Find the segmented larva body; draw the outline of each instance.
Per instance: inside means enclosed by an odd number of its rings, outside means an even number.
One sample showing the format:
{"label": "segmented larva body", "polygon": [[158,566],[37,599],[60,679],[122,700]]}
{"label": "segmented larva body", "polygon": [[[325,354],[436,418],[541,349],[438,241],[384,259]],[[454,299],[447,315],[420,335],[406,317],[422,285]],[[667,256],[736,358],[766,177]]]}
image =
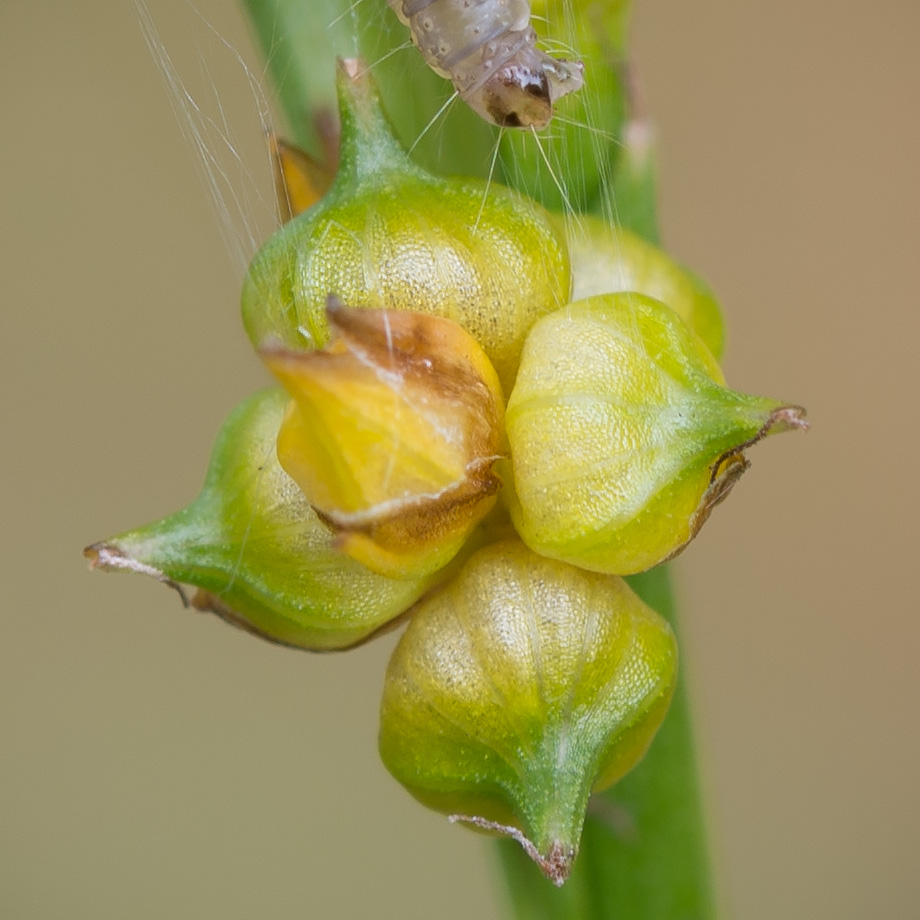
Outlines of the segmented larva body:
{"label": "segmented larva body", "polygon": [[543,127],[551,120],[556,99],[579,89],[583,82],[583,63],[554,59],[536,48],[536,33],[530,24],[531,12],[528,0],[387,0],[398,17],[410,30],[414,42],[431,68],[452,82],[461,98],[485,120],[503,127]]}

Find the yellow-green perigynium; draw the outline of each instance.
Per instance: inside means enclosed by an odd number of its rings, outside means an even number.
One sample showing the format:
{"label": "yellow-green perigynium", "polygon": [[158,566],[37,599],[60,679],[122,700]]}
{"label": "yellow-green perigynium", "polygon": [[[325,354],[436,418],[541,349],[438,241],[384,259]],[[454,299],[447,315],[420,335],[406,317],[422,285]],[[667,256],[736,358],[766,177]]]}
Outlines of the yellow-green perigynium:
{"label": "yellow-green perigynium", "polygon": [[278,463],[274,444],[289,397],[282,389],[261,391],[238,406],[226,421],[216,441],[203,489],[192,505],[157,522],[88,547],[85,553],[95,568],[148,574],[174,585],[189,584],[200,588],[192,603],[272,641],[312,650],[339,649],[358,643],[407,610],[430,585],[431,579],[394,580],[377,575],[335,549],[333,536],[315,514],[301,490]]}
{"label": "yellow-green perigynium", "polygon": [[348,305],[417,311],[453,319],[480,343],[505,385],[511,384],[524,337],[537,318],[569,301],[570,279],[565,240],[541,206],[495,184],[436,177],[415,166],[393,136],[370,77],[357,61],[342,62],[338,81],[343,140],[338,171],[330,191],[314,206],[293,219],[265,244],[250,265],[242,293],[243,322],[256,348],[274,340],[293,350],[320,348],[327,344],[326,301],[331,294]]}
{"label": "yellow-green perigynium", "polygon": [[661,302],[673,309],[707,346],[717,360],[721,358],[724,345],[724,324],[719,306],[712,292],[702,280],[678,264],[662,250],[627,229],[614,227],[597,217],[585,216],[568,222],[568,240],[573,283],[572,302],[603,294],[629,291],[638,292]]}
{"label": "yellow-green perigynium", "polygon": [[595,571],[624,575],[643,571],[675,555],[694,537],[714,506],[724,497],[748,464],[741,451],[770,433],[807,426],[801,408],[728,390],[710,352],[670,308],[635,292],[599,296],[571,305],[537,322],[527,339],[517,380],[507,405],[506,422],[513,467],[513,487],[508,501],[517,532],[534,551]]}
{"label": "yellow-green perigynium", "polygon": [[534,554],[515,539],[490,546],[471,556],[456,578],[418,604],[388,666],[381,709],[380,753],[389,771],[422,803],[480,829],[514,837],[556,885],[564,883],[577,852],[589,796],[614,784],[641,759],[665,715],[677,676],[677,646],[671,629],[620,578],[592,573]]}
{"label": "yellow-green perigynium", "polygon": [[335,535],[337,547],[373,571],[389,577],[417,579],[436,572],[455,556],[474,527],[494,505],[501,482],[492,469],[502,450],[504,435],[502,392],[497,375],[477,342],[452,320],[413,312],[359,309],[331,302],[327,313],[333,340],[323,351],[295,352],[279,347],[262,350],[262,358],[292,396],[278,435],[278,460]]}

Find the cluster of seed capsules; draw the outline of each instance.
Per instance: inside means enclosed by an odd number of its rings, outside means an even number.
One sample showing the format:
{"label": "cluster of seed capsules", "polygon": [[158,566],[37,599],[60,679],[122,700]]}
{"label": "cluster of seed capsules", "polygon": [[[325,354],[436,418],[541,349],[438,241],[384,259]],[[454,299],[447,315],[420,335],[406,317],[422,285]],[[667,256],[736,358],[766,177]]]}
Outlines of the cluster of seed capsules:
{"label": "cluster of seed capsules", "polygon": [[477,181],[436,177],[415,166],[393,137],[370,77],[353,60],[340,67],[341,151],[330,187],[298,152],[279,146],[280,173],[291,218],[254,258],[243,290],[243,320],[253,344],[281,386],[256,394],[233,412],[218,437],[203,492],[175,515],[86,549],[99,568],[140,572],[198,589],[191,602],[274,642],[311,650],[345,649],[408,619],[387,671],[381,711],[380,751],[387,768],[420,801],[479,829],[513,836],[557,885],[565,880],[576,855],[589,795],[612,785],[641,759],[667,711],[677,673],[677,648],[669,625],[631,591],[622,576],[647,570],[681,551],[748,465],[742,451],[769,432],[805,425],[800,408],[726,389],[717,360],[723,342],[720,313],[707,287],[650,244],[592,218],[566,223],[519,194]]}

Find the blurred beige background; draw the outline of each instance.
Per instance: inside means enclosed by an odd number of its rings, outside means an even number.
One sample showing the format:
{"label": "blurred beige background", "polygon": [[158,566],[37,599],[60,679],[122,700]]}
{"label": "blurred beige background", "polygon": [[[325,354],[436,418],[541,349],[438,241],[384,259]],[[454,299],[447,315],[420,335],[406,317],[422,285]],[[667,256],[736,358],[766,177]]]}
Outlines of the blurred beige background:
{"label": "blurred beige background", "polygon": [[[262,644],[212,618],[182,611],[173,595],[147,580],[89,574],[79,551],[85,544],[173,510],[195,495],[219,420],[265,378],[237,322],[239,275],[128,0],[0,4],[0,252],[2,256],[2,640],[0,644],[0,916],[12,918],[480,918],[501,918],[487,844],[414,805],[375,760],[376,706],[390,639],[344,656],[308,656]],[[912,1],[637,0],[634,46],[662,145],[663,225],[670,248],[714,283],[729,314],[727,374],[736,387],[805,403],[815,427],[755,448],[753,469],[675,568],[683,600],[684,654],[694,696],[726,918],[910,918],[920,916],[920,805],[917,416],[920,267],[920,6]],[[270,191],[253,104],[232,55],[196,50],[189,8],[180,0],[148,0],[177,68],[217,88],[243,164],[231,184]],[[197,6],[247,59],[255,62],[244,25],[231,0],[197,0]]]}

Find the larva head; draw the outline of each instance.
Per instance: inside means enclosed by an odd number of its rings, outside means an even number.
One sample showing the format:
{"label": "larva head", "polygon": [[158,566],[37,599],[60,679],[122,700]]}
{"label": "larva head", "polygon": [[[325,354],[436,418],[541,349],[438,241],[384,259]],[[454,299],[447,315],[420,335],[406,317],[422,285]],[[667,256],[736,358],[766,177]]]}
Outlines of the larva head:
{"label": "larva head", "polygon": [[583,63],[555,59],[526,44],[484,83],[475,97],[466,100],[482,117],[502,127],[544,128],[553,116],[553,106],[558,99],[567,94],[578,90],[583,84]]}
{"label": "larva head", "polygon": [[483,117],[501,127],[526,127],[542,128],[552,119],[553,111],[548,78],[542,68],[533,68],[516,63],[510,63],[497,71],[481,88],[476,99],[471,99],[470,104]]}

